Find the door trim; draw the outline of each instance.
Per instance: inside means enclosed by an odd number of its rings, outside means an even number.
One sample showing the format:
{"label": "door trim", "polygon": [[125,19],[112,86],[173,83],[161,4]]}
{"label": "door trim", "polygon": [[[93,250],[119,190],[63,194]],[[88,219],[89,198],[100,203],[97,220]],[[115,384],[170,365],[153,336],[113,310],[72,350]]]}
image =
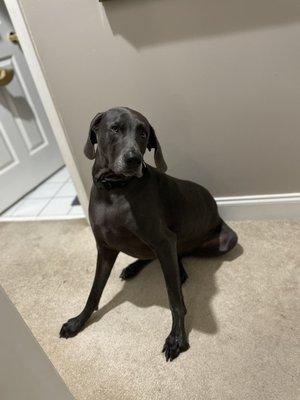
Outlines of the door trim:
{"label": "door trim", "polygon": [[5,5],[9,14],[12,23],[15,29],[18,34],[18,38],[21,46],[28,66],[33,78],[42,103],[49,121],[63,159],[66,165],[77,192],[77,194],[83,209],[87,218],[88,215],[88,198],[71,150],[69,146],[63,124],[58,114],[50,92],[41,66],[28,28],[20,6],[18,0],[4,0]]}

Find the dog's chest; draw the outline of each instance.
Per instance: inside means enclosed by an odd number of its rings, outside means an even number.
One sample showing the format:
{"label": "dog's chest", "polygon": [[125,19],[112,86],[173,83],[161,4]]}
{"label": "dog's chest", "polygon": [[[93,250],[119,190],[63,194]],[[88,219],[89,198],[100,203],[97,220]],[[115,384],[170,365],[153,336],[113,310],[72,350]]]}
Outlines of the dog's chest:
{"label": "dog's chest", "polygon": [[95,205],[95,203],[90,211],[90,217],[93,230],[97,241],[99,240],[104,242],[109,246],[137,258],[149,258],[153,257],[152,251],[133,233],[131,227],[134,227],[134,218],[130,207],[126,204],[100,204]]}
{"label": "dog's chest", "polygon": [[115,203],[99,203],[94,205],[91,214],[92,224],[97,227],[97,230],[107,237],[117,235],[121,228],[129,217],[130,212],[129,207],[123,204]]}

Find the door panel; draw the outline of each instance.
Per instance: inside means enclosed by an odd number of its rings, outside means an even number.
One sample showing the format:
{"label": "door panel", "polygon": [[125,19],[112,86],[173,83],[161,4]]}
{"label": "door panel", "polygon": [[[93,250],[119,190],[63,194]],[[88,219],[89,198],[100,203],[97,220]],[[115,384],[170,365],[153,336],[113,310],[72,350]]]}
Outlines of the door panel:
{"label": "door panel", "polygon": [[0,121],[0,174],[3,174],[11,168],[13,168],[17,163],[18,165],[19,161],[17,157],[9,140],[9,138],[2,123]]}
{"label": "door panel", "polygon": [[0,212],[4,210],[62,166],[63,162],[48,120],[19,44],[11,42],[8,37],[13,28],[10,21],[2,0],[0,0],[0,70],[13,71],[13,79],[0,88],[0,208]]}
{"label": "door panel", "polygon": [[47,138],[38,115],[35,109],[34,104],[27,90],[22,78],[17,62],[13,62],[12,57],[11,59],[0,62],[0,67],[11,69],[14,71],[14,77],[10,84],[3,88],[2,89],[4,97],[4,101],[2,105],[8,108],[14,118],[21,135],[28,150],[28,154],[32,154],[34,151],[38,151],[48,144]]}

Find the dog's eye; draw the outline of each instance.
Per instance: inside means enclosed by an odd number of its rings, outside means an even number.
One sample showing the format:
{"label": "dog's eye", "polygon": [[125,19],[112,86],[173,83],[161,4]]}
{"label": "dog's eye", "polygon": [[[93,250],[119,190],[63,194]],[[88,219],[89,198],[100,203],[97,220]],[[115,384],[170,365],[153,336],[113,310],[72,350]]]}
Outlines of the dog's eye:
{"label": "dog's eye", "polygon": [[114,133],[118,133],[120,129],[119,128],[117,125],[114,125],[110,127],[110,131],[111,129]]}
{"label": "dog's eye", "polygon": [[145,131],[141,130],[139,133],[139,136],[143,139],[145,139],[147,135]]}

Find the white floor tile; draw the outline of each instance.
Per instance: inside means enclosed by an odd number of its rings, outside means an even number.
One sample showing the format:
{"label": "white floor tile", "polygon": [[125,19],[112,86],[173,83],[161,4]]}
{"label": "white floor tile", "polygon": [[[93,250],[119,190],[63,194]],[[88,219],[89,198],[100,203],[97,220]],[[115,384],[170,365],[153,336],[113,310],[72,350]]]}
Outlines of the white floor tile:
{"label": "white floor tile", "polygon": [[79,215],[77,216],[81,215],[84,216],[83,210],[81,206],[79,205],[75,206],[72,206],[71,211],[70,209],[69,215]]}
{"label": "white floor tile", "polygon": [[72,202],[77,194],[66,167],[64,167],[51,177],[22,199],[0,216],[0,219],[9,220],[18,220],[23,218],[37,220],[41,219],[70,218],[84,217],[83,209],[80,205],[76,206],[71,206]]}
{"label": "white floor tile", "polygon": [[7,210],[7,211],[1,214],[1,217],[7,217],[13,215],[13,214],[16,210],[21,204],[21,202],[24,200],[21,200],[18,202]]}
{"label": "white floor tile", "polygon": [[64,184],[64,183],[55,182],[49,183],[47,180],[46,182],[37,187],[34,191],[30,193],[30,194],[26,197],[31,199],[35,198],[39,199],[40,198],[47,198],[49,199],[55,196],[55,195]]}
{"label": "white floor tile", "polygon": [[12,215],[12,216],[25,217],[30,217],[37,216],[39,213],[45,206],[49,200],[50,199],[24,199],[19,206]]}
{"label": "white floor tile", "polygon": [[47,205],[42,211],[39,215],[40,216],[50,216],[67,215],[69,212],[71,208],[71,204],[73,199],[72,197],[63,197],[61,198],[57,198],[51,199],[49,203]]}
{"label": "white floor tile", "polygon": [[61,197],[74,196],[74,198],[77,194],[74,186],[72,182],[66,182],[62,187],[57,193],[55,197]]}
{"label": "white floor tile", "polygon": [[67,167],[64,167],[51,177],[47,182],[59,182],[63,183],[69,180],[70,178],[69,174],[68,172],[66,168]]}

